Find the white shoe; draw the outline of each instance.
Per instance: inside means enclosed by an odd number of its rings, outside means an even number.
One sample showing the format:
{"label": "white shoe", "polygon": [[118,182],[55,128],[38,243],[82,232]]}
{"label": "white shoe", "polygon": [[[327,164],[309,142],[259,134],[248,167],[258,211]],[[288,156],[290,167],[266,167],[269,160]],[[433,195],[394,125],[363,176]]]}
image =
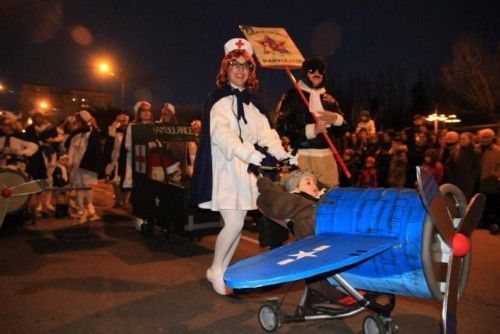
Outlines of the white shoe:
{"label": "white shoe", "polygon": [[[228,295],[232,294],[233,290],[230,288],[226,287],[223,278],[223,273],[218,272],[211,270],[210,269],[210,274],[212,286],[215,292],[220,295]],[[207,277],[208,280],[208,275]],[[207,273],[208,274],[208,270]]]}
{"label": "white shoe", "polygon": [[211,267],[207,269],[206,274],[206,278],[211,284],[213,279],[212,269]]}

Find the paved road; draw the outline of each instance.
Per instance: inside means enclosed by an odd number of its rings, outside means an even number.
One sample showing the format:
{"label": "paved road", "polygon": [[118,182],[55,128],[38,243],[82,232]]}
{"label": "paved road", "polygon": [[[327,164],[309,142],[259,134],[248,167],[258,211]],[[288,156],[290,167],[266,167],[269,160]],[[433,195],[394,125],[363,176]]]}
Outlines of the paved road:
{"label": "paved road", "polygon": [[[263,333],[257,320],[257,311],[268,296],[286,297],[283,308],[290,311],[294,309],[302,289],[301,283],[286,285],[276,288],[240,292],[233,298],[217,296],[203,277],[212,257],[215,235],[209,235],[196,242],[174,236],[166,243],[161,244],[155,239],[142,237],[133,227],[133,222],[123,209],[108,209],[113,199],[108,185],[99,184],[96,191],[96,202],[104,220],[91,224],[78,224],[68,219],[42,219],[32,226],[26,226],[21,230],[8,229],[0,238],[0,333]],[[460,333],[497,333],[500,325],[500,260],[499,253],[500,239],[478,230],[473,236],[473,266],[468,288],[460,303],[459,322]],[[401,333],[440,333],[440,308],[434,301],[400,297],[393,315]],[[342,321],[318,321],[285,325],[279,329],[279,333],[361,333],[362,321],[368,311]],[[238,260],[263,251],[255,241],[257,235],[247,231],[236,254]]]}

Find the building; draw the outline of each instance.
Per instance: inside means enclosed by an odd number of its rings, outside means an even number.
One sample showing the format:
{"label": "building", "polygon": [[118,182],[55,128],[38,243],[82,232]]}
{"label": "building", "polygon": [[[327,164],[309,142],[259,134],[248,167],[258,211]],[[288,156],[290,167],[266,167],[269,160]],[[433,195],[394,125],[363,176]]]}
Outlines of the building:
{"label": "building", "polygon": [[44,112],[51,118],[54,123],[58,123],[74,113],[83,109],[90,110],[97,108],[104,109],[114,106],[114,99],[111,93],[86,90],[77,90],[77,89],[62,91],[54,91],[50,86],[39,84],[24,84],[20,90],[18,110],[24,117],[30,115],[34,110]]}

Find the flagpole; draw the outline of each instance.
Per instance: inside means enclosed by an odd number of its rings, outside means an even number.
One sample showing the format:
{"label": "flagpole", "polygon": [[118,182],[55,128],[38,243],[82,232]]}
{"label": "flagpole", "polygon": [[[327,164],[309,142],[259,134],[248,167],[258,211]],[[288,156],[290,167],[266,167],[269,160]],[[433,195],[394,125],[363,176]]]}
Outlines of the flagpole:
{"label": "flagpole", "polygon": [[[347,178],[351,179],[352,176],[340,155],[334,145],[326,130],[321,133],[328,144],[334,156]],[[289,67],[285,66],[284,68],[294,87],[299,94],[305,106],[309,109],[309,103],[302,90],[298,84]],[[317,124],[320,121],[318,117],[315,113],[311,112],[312,116]]]}

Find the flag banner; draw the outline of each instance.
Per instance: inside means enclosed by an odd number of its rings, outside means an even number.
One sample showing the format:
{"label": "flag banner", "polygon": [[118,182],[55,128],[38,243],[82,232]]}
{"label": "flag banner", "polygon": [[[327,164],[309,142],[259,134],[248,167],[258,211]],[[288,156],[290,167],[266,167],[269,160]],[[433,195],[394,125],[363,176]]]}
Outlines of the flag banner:
{"label": "flag banner", "polygon": [[252,46],[256,57],[260,65],[264,68],[271,68],[282,69],[286,67],[292,69],[301,68],[304,58],[297,47],[284,28],[276,27],[257,27],[241,25],[239,27]]}
{"label": "flag banner", "polygon": [[196,138],[191,125],[187,124],[166,124],[156,123],[154,124],[133,124],[132,129],[132,142],[134,149],[134,169],[133,182],[135,183],[137,178],[145,177],[149,179],[162,182],[166,181],[167,169],[175,163],[179,162],[183,175],[187,174],[187,142],[195,142]]}

